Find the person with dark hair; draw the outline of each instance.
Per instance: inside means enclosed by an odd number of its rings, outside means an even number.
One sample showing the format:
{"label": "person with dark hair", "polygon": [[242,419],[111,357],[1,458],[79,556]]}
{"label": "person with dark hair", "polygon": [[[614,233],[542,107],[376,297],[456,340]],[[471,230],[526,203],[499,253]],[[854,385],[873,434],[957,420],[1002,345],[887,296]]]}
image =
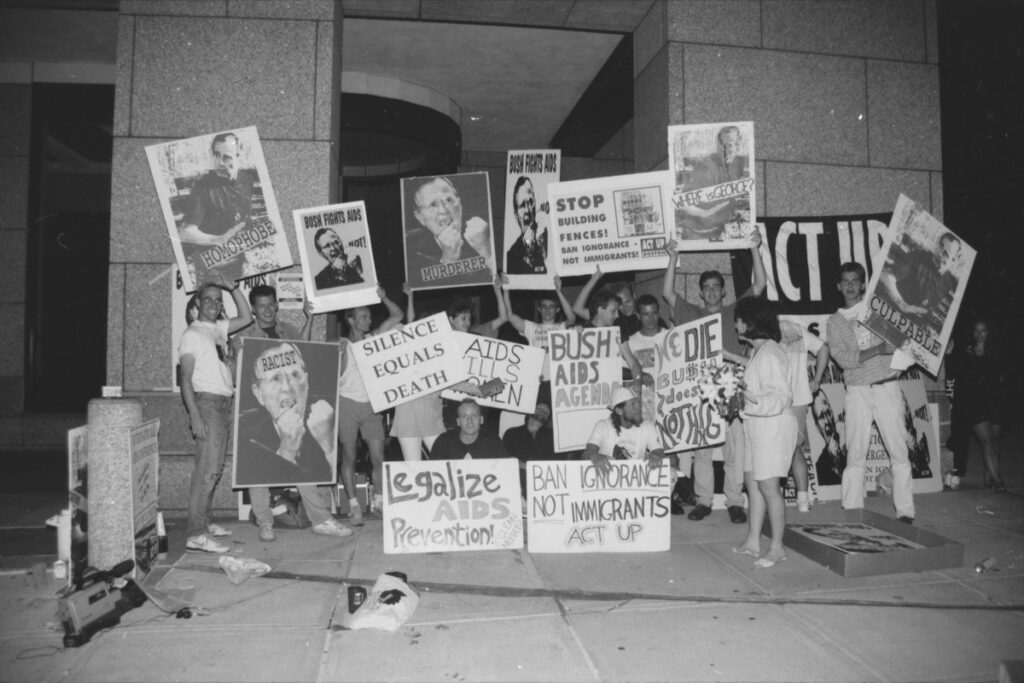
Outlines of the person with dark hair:
{"label": "person with dark hair", "polygon": [[610,460],[646,460],[648,467],[656,468],[660,467],[664,453],[657,427],[653,424],[643,420],[641,400],[627,387],[617,387],[612,393],[608,408],[611,413],[608,418],[602,418],[595,424],[583,453],[583,458],[589,460],[598,471],[608,471]]}
{"label": "person with dark hair", "polygon": [[192,187],[179,232],[180,242],[201,245],[221,245],[227,242],[250,223],[252,215],[252,201],[258,178],[254,170],[240,168],[241,143],[237,135],[229,132],[216,135],[211,142],[211,152],[215,167],[200,177]]}
{"label": "person with dark hair", "polygon": [[325,267],[314,277],[316,289],[320,290],[362,283],[362,274],[363,266],[359,256],[350,259],[347,255],[343,244],[339,236],[332,228],[321,228],[314,234],[314,243],[317,251],[326,262]]}
{"label": "person with dark hair", "polygon": [[526,462],[533,460],[540,461],[562,459],[554,451],[553,431],[550,425],[551,410],[549,397],[538,397],[534,412],[527,416],[524,424],[509,429],[504,433],[502,440],[507,452],[520,461],[520,478],[523,496],[526,496]]}
{"label": "person with dark hair", "polygon": [[[511,305],[509,290],[504,288],[502,295],[508,319],[518,333],[524,337],[530,346],[542,348],[545,352],[545,359],[542,372],[542,381],[550,381],[550,362],[548,356],[548,332],[555,330],[564,330],[575,324],[576,318],[567,299],[562,290],[560,277],[556,275],[554,279],[555,292],[541,292],[536,295],[534,305],[534,320],[528,320],[515,313]],[[504,284],[509,283],[506,275],[503,279]]]}
{"label": "person with dark hair", "polygon": [[655,348],[661,338],[661,333],[665,330],[661,326],[662,322],[659,313],[659,306],[657,298],[649,294],[643,294],[635,300],[641,328],[627,339],[630,351],[636,360],[642,372],[654,375],[656,371],[655,364],[656,357]]}
{"label": "person with dark hair", "polygon": [[484,420],[481,408],[473,399],[464,399],[458,406],[457,427],[447,431],[438,437],[431,448],[430,460],[449,460],[471,458],[504,458],[509,457],[501,440],[495,435],[481,430]]}
{"label": "person with dark hair", "polygon": [[538,211],[533,184],[528,176],[520,176],[513,187],[513,205],[515,218],[521,233],[506,253],[506,273],[515,275],[526,274],[545,274],[547,253],[547,214],[545,209]]}
{"label": "person with dark hair", "polygon": [[[631,284],[622,280],[609,283],[601,288],[619,299],[619,304],[613,324],[619,326],[622,340],[627,340],[640,329],[640,320],[636,313],[634,294]],[[593,313],[590,309],[591,294],[603,274],[598,263],[594,273],[580,291],[573,305],[573,311],[580,320],[593,322]]]}
{"label": "person with dark hair", "polygon": [[865,268],[856,262],[842,263],[838,287],[845,305],[829,318],[827,325],[827,339],[832,357],[843,368],[846,387],[845,411],[847,463],[842,476],[842,505],[844,509],[860,509],[864,507],[865,485],[865,466],[874,424],[890,457],[893,480],[893,500],[898,519],[912,525],[915,514],[907,428],[904,420],[905,399],[898,383],[900,373],[890,368],[895,347],[876,335],[857,321],[863,312],[866,275]]}
{"label": "person with dark hair", "polygon": [[[749,520],[747,537],[741,545],[734,547],[734,552],[758,557],[754,566],[766,568],[786,559],[783,541],[785,522],[785,503],[779,479],[788,475],[798,435],[798,427],[792,405],[792,381],[787,353],[779,343],[781,334],[775,307],[762,297],[747,297],[736,303],[735,326],[738,336],[754,348],[744,374],[746,387],[744,394],[743,425],[749,448],[743,467],[749,502]],[[767,552],[761,557],[760,538],[766,511],[770,526],[770,544]]]}

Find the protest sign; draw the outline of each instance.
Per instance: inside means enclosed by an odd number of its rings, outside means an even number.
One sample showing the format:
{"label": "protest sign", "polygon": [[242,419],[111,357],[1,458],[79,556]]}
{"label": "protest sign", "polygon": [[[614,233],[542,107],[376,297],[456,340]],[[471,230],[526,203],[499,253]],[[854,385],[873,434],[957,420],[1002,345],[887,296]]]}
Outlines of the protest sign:
{"label": "protest sign", "polygon": [[550,212],[547,186],[560,180],[560,150],[509,150],[507,157],[506,170],[504,236],[504,271],[509,277],[509,287],[515,289],[553,289],[553,269],[550,246]]}
{"label": "protest sign", "polygon": [[413,322],[381,334],[348,344],[348,362],[356,361],[374,410],[379,412],[421,396],[449,387],[466,379],[467,372],[462,360],[460,347],[446,314],[442,312]]}
{"label": "protest sign", "polygon": [[448,551],[515,549],[523,547],[523,533],[518,459],[510,458],[494,459],[470,459],[454,461],[387,462],[383,464],[384,477],[384,553],[391,554]]}
{"label": "protest sign", "polygon": [[598,264],[604,273],[646,269],[664,269],[669,261],[663,247],[667,243],[670,178],[665,171],[661,171],[550,184],[547,189],[553,217],[552,233],[555,271],[561,276],[592,274]]}
{"label": "protest sign", "polygon": [[645,460],[611,460],[607,473],[602,473],[589,462],[573,461],[533,461],[527,463],[527,503],[528,551],[536,553],[643,552],[666,551],[670,549],[670,469],[666,459],[658,469],[649,468]]}
{"label": "protest sign", "polygon": [[133,521],[135,560],[136,568],[144,572],[150,571],[154,566],[159,552],[157,526],[159,451],[158,437],[160,425],[160,419],[154,419],[131,429],[129,433],[132,490],[131,495],[131,513]]}
{"label": "protest sign", "polygon": [[551,366],[552,422],[556,453],[584,448],[596,422],[609,415],[608,405],[613,391],[622,384],[622,367],[619,355],[620,331],[618,327],[603,327],[578,330],[554,331],[549,332],[549,353]]}
{"label": "protest sign", "polygon": [[681,251],[735,249],[746,248],[749,235],[753,233],[756,214],[754,131],[752,122],[723,123],[668,126],[668,154],[673,190],[671,198],[672,207],[670,233]]}
{"label": "protest sign", "polygon": [[340,360],[337,344],[247,337],[242,339],[237,360],[236,393],[233,436],[233,487],[272,486],[332,483],[336,482],[337,446],[337,394]]}
{"label": "protest sign", "polygon": [[317,313],[380,303],[377,291],[377,280],[364,201],[293,210],[293,219],[300,255],[305,293]]}
{"label": "protest sign", "polygon": [[87,543],[88,515],[87,483],[88,477],[88,426],[81,426],[67,431],[69,509],[71,521],[70,556],[62,559],[68,562],[68,585],[74,585],[80,582],[88,565],[88,547]]}
{"label": "protest sign", "polygon": [[656,422],[666,452],[672,452],[711,447],[724,443],[726,426],[715,408],[709,403],[701,400],[699,381],[703,372],[712,370],[722,363],[722,322],[720,314],[714,314],[668,330],[655,348],[657,373],[655,377],[656,401]]}
{"label": "protest sign", "polygon": [[493,281],[496,268],[488,174],[483,172],[406,178],[401,179],[406,283],[413,290],[489,284]]}
{"label": "protest sign", "polygon": [[460,391],[449,389],[441,393],[443,398],[459,401],[465,398],[473,398],[479,405],[528,414],[532,414],[536,406],[537,395],[545,354],[543,349],[488,337],[454,331],[462,356],[462,361],[469,380],[481,385],[491,379],[500,379],[506,385],[501,393],[489,398],[472,396]]}
{"label": "protest sign", "polygon": [[870,280],[864,298],[866,305],[861,321],[867,328],[896,347],[933,376],[938,374],[976,255],[976,251],[928,213],[918,204],[901,193],[891,220],[887,239],[883,247],[884,265],[875,271]]}
{"label": "protest sign", "polygon": [[249,127],[148,146],[146,152],[174,253],[187,292],[192,292],[216,270],[232,281],[285,268],[293,264],[256,128]]}

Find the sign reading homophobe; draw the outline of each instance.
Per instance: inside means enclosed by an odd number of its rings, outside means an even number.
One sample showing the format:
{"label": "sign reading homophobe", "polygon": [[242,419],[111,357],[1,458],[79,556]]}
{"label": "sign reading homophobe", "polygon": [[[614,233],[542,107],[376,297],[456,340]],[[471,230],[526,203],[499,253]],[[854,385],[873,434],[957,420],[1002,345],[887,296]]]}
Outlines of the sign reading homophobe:
{"label": "sign reading homophobe", "polygon": [[388,554],[481,550],[514,549],[523,547],[523,532],[521,512],[521,494],[517,460],[513,458],[496,459],[470,459],[454,461],[384,462],[384,551]]}
{"label": "sign reading homophobe", "polygon": [[619,327],[603,327],[579,330],[549,331],[549,351],[551,366],[552,419],[556,453],[584,448],[596,422],[609,415],[608,405],[613,391],[622,384],[622,367],[619,354],[620,332]]}
{"label": "sign reading homophobe", "polygon": [[532,414],[536,406],[537,395],[545,356],[544,349],[483,336],[453,331],[462,352],[462,361],[471,381],[481,384],[493,379],[501,379],[505,386],[501,393],[489,398],[471,396],[464,392],[448,389],[441,394],[443,398],[459,401],[465,398],[473,398],[479,405],[528,414]]}
{"label": "sign reading homophobe", "polygon": [[509,277],[509,287],[516,289],[553,289],[553,275],[548,185],[560,181],[560,150],[510,150],[507,155],[504,233],[504,271]]}
{"label": "sign reading homophobe", "polygon": [[590,462],[570,461],[535,461],[527,463],[527,504],[528,550],[532,553],[643,552],[665,551],[670,549],[670,469],[666,458],[658,469],[651,469],[644,460],[613,460],[607,473],[601,473]]}
{"label": "sign reading homophobe", "polygon": [[555,252],[554,267],[560,276],[592,274],[599,264],[603,273],[647,269],[664,269],[669,261],[665,249],[669,227],[666,217],[669,206],[670,176],[664,171],[557,183],[547,186],[552,210],[552,233]]}

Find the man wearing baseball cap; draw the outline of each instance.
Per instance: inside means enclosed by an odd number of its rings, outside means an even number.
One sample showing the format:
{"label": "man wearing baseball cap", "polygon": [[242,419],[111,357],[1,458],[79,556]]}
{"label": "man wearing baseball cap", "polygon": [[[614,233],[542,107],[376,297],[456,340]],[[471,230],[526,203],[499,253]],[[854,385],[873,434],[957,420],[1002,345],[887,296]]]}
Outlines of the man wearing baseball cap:
{"label": "man wearing baseball cap", "polygon": [[656,426],[643,420],[641,399],[625,386],[614,389],[608,407],[611,412],[609,417],[600,419],[595,425],[583,453],[584,457],[590,460],[597,470],[604,472],[608,469],[611,460],[631,459],[635,460],[646,459],[649,467],[654,468],[660,467],[664,452]]}

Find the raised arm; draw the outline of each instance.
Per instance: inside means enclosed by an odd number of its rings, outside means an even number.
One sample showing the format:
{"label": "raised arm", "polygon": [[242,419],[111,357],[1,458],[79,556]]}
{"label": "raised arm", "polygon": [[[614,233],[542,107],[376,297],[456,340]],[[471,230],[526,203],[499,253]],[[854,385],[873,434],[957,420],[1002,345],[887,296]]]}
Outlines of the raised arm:
{"label": "raised arm", "polygon": [[556,274],[553,278],[555,291],[563,311],[566,317],[566,327],[570,327],[574,325],[576,321],[576,316],[569,302],[562,289],[561,277]]}
{"label": "raised arm", "polygon": [[[502,289],[502,297],[507,315],[509,321],[517,331],[521,335],[525,334],[525,322],[523,318],[514,312],[510,302],[509,293],[509,289]],[[508,275],[502,275],[502,283],[508,285]]]}
{"label": "raised arm", "polygon": [[413,296],[414,292],[407,282],[403,284],[403,291],[407,298],[407,302],[406,321],[410,323],[416,320]]}
{"label": "raised arm", "polygon": [[378,286],[377,291],[378,295],[388,311],[389,315],[376,330],[376,333],[383,333],[397,326],[402,322],[403,316],[402,310],[392,301],[387,296],[383,288]]}
{"label": "raised arm", "polygon": [[595,272],[590,278],[581,290],[572,307],[573,312],[577,318],[588,321],[590,320],[590,315],[587,303],[593,290],[603,274],[599,265],[595,268]]}
{"label": "raised arm", "polygon": [[312,303],[308,299],[304,302],[303,309],[305,320],[303,326],[300,331],[300,338],[305,341],[310,341],[311,339],[312,328],[315,315],[313,311]]}
{"label": "raised arm", "polygon": [[228,335],[240,330],[252,323],[253,319],[252,313],[248,302],[245,296],[241,291],[237,284],[228,279],[221,271],[217,271],[214,283],[231,293],[231,295],[235,303],[238,315],[228,321]]}
{"label": "raised arm", "polygon": [[664,247],[669,259],[663,279],[662,296],[669,307],[670,311],[674,311],[677,298],[675,287],[676,270],[678,257],[677,244],[675,240],[670,240]]}
{"label": "raised arm", "polygon": [[502,274],[496,274],[492,285],[497,304],[498,312],[498,316],[487,322],[479,323],[471,328],[471,332],[485,336],[495,336],[497,332],[503,324],[509,320],[502,290],[503,278]]}
{"label": "raised arm", "polygon": [[821,382],[828,367],[830,359],[830,347],[826,341],[818,350],[816,356],[815,371],[814,376],[810,382],[810,389],[812,394],[816,393],[820,386]]}
{"label": "raised arm", "polygon": [[754,231],[750,236],[753,267],[753,282],[751,286],[751,291],[754,296],[760,296],[766,287],[767,283],[767,276],[763,261],[760,254],[761,237],[759,229]]}

